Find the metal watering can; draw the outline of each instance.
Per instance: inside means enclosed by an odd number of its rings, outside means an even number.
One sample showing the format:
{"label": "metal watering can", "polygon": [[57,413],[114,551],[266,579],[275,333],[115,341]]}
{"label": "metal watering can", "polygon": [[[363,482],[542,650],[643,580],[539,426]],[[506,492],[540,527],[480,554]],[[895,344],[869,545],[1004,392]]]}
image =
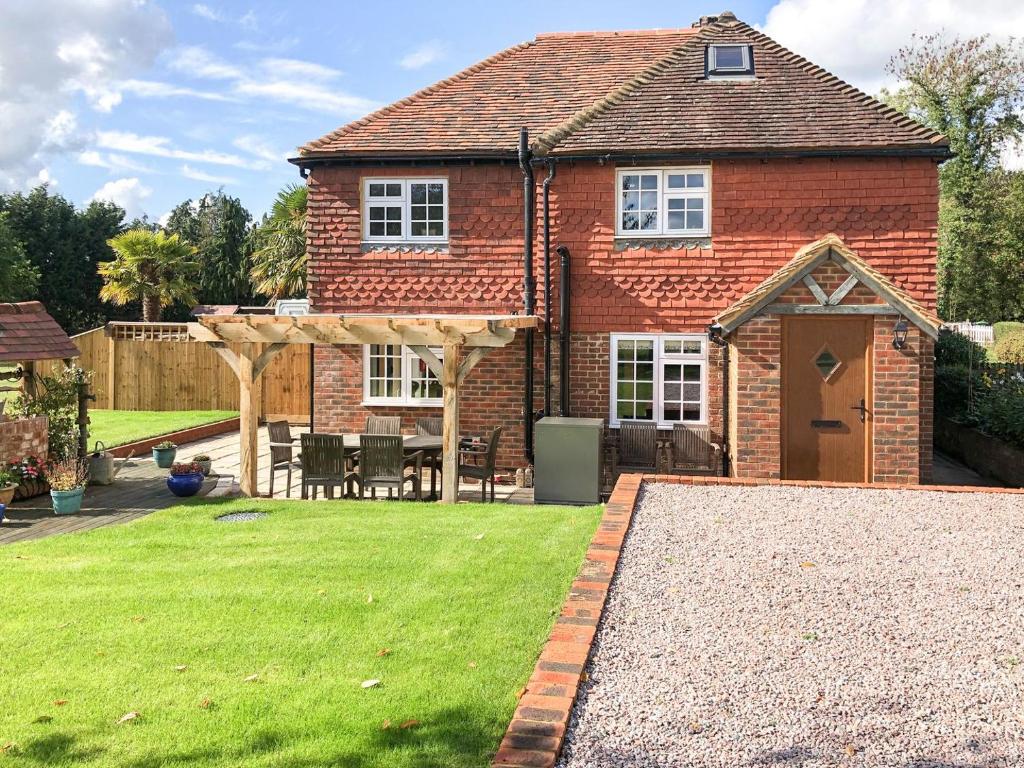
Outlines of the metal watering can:
{"label": "metal watering can", "polygon": [[96,485],[110,485],[120,470],[133,456],[134,452],[116,464],[114,454],[107,450],[101,441],[96,441],[94,449],[89,458],[89,483]]}

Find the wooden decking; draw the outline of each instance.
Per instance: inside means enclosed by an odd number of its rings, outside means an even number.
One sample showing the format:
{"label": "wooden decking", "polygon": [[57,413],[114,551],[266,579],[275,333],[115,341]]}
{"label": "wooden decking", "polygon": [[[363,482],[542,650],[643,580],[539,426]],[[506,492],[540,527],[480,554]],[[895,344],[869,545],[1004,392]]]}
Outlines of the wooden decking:
{"label": "wooden decking", "polygon": [[[87,530],[109,524],[129,522],[179,502],[167,489],[165,484],[166,470],[158,468],[149,456],[133,458],[122,468],[111,486],[91,486],[87,489],[82,510],[78,514],[58,517],[53,514],[48,495],[12,504],[7,511],[7,518],[0,526],[0,545],[63,533]],[[179,447],[176,460],[185,461],[199,454],[209,454],[213,463],[213,471],[219,478],[208,478],[201,493],[205,495],[225,495],[236,492],[240,461],[238,432],[232,432]],[[258,439],[258,488],[260,495],[267,495],[269,488],[269,440],[266,428],[260,428]],[[495,500],[528,505],[533,502],[532,490],[497,485]],[[479,501],[479,485],[461,484],[459,491],[460,501]],[[275,483],[275,499],[285,499],[286,473],[280,470]],[[300,474],[296,469],[292,477],[291,498],[300,498]],[[424,488],[428,487],[429,475],[424,475]],[[297,429],[292,432],[297,435],[305,430]]]}

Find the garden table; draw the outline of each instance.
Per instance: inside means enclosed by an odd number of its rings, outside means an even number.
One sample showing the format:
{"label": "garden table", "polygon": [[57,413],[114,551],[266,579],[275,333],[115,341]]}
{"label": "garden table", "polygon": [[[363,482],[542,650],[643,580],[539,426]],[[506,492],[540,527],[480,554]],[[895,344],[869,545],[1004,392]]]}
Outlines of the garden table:
{"label": "garden table", "polygon": [[[442,451],[442,436],[414,435],[402,435],[404,452],[410,454],[421,451],[428,456],[439,456]],[[360,446],[360,434],[343,434],[343,441],[346,453],[358,451]],[[436,462],[431,462],[430,500],[437,500],[436,487]]]}

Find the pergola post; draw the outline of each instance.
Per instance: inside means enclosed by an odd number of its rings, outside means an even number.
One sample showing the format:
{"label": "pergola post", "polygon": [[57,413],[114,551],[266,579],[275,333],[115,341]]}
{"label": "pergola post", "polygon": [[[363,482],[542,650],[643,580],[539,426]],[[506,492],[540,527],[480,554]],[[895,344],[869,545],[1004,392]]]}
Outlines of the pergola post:
{"label": "pergola post", "polygon": [[460,345],[446,343],[443,348],[443,354],[441,382],[443,389],[442,471],[442,503],[454,503],[458,502],[459,423],[459,361]]}
{"label": "pergola post", "polygon": [[240,385],[240,476],[239,481],[242,494],[251,497],[257,494],[258,418],[259,413],[260,381],[255,370],[257,347],[256,343],[246,342],[241,344],[241,353],[238,359],[238,374]]}

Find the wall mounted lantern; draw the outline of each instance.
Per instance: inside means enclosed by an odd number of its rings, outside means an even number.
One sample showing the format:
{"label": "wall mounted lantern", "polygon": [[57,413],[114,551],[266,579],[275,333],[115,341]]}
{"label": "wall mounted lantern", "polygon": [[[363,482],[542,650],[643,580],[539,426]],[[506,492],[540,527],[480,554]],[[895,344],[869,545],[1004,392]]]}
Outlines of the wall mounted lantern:
{"label": "wall mounted lantern", "polygon": [[719,323],[714,322],[707,326],[707,332],[709,341],[717,346],[725,346],[726,343],[723,337],[723,328]]}
{"label": "wall mounted lantern", "polygon": [[905,318],[900,316],[893,328],[893,335],[892,346],[899,351],[905,348],[908,336],[909,326]]}

